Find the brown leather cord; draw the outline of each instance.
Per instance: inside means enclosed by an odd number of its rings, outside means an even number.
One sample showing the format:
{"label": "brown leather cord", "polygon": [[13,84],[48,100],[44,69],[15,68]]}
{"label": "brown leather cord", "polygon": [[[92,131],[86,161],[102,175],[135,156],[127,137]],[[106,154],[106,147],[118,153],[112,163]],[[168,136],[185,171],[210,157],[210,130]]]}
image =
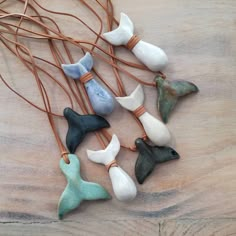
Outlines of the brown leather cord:
{"label": "brown leather cord", "polygon": [[[44,27],[51,32],[56,34],[57,35],[45,34],[40,33],[30,30],[31,33],[42,36],[46,39],[52,39],[66,41],[70,42],[72,44],[77,46],[86,51],[90,52],[93,56],[98,58],[104,62],[109,64],[115,68],[126,74],[127,76],[136,81],[144,85],[149,86],[154,86],[154,84],[149,82],[143,81],[132,74],[123,68],[114,64],[113,64],[107,59],[101,55],[96,52],[94,52],[90,49],[87,47],[83,46],[83,44],[94,46],[102,52],[111,57],[114,58],[120,62],[130,66],[130,67],[134,67],[138,69],[148,70],[146,67],[137,65],[138,64],[127,62],[110,54],[105,50],[101,47],[92,43],[87,41],[75,40],[74,40],[69,37],[64,36],[62,33],[58,33],[58,32],[37,20],[36,20],[32,17],[23,14],[17,13],[10,13],[12,14],[7,14],[3,16],[0,16],[0,18],[16,17],[25,16],[23,17],[29,20],[30,20],[38,26]],[[34,36],[25,35],[25,37],[35,38]],[[22,37],[25,34],[21,34]],[[39,38],[37,37],[36,37],[37,40]],[[22,27],[19,28],[23,29]]]}
{"label": "brown leather cord", "polygon": [[138,119],[144,112],[145,114],[146,110],[144,106],[142,105],[133,111],[134,114]]}
{"label": "brown leather cord", "polygon": [[146,110],[144,106],[142,105],[140,106],[135,110],[133,112],[134,115],[138,118],[146,112]]}
{"label": "brown leather cord", "polygon": [[109,173],[110,168],[113,167],[118,167],[118,165],[116,161],[117,160],[114,160],[109,163],[110,164],[105,165],[106,168]]}
{"label": "brown leather cord", "polygon": [[93,80],[93,74],[91,72],[87,72],[87,73],[81,76],[80,78],[80,82],[84,84],[91,80],[92,78]]}
{"label": "brown leather cord", "polygon": [[130,39],[126,45],[126,48],[131,51],[137,44],[140,40],[138,36],[137,35],[133,35]]}
{"label": "brown leather cord", "polygon": [[[30,1],[36,4],[34,7],[28,0],[16,0],[24,5],[23,13],[11,13],[1,8],[0,21],[0,25],[6,29],[0,29],[0,40],[14,55],[18,57],[27,68],[32,72],[34,76],[41,95],[44,102],[45,110],[39,107],[27,99],[11,88],[9,84],[1,77],[5,85],[15,93],[31,105],[40,110],[47,113],[50,124],[52,128],[63,157],[66,156],[66,151],[57,133],[53,120],[53,116],[62,116],[52,113],[47,92],[38,74],[38,70],[42,72],[50,79],[55,82],[61,87],[63,92],[67,95],[70,101],[71,107],[73,107],[72,96],[84,114],[94,113],[85,89],[83,85],[67,78],[61,70],[61,64],[64,63],[69,59],[70,63],[74,62],[67,44],[70,44],[80,49],[83,54],[88,51],[96,58],[107,64],[111,65],[117,83],[118,93],[94,68],[93,71],[102,83],[116,96],[122,96],[126,95],[124,85],[120,77],[120,71],[127,77],[148,86],[156,86],[154,82],[147,82],[141,80],[127,70],[123,68],[123,65],[143,70],[148,70],[145,66],[127,61],[116,56],[114,50],[113,46],[109,45],[105,39],[101,36],[104,26],[104,19],[93,9],[94,5],[90,5],[83,0],[79,3],[84,5],[98,20],[100,25],[98,31],[94,30],[78,17],[71,14],[53,11],[45,8],[35,0]],[[63,34],[58,24],[49,16],[44,16],[37,11],[36,6],[47,13],[59,15],[65,17],[71,17],[79,22],[92,33],[94,34],[95,38],[93,42],[90,41],[74,39]],[[32,54],[28,48],[18,41],[19,36],[25,40],[32,38],[38,40],[47,42],[51,52],[54,62],[38,57]],[[107,18],[107,31],[112,30],[114,22],[117,26],[118,22],[114,17],[113,5],[110,0],[104,0],[105,4],[100,1],[96,0],[96,3],[105,11]],[[37,62],[43,62],[59,70],[65,81],[66,87],[57,80],[47,71],[37,64]],[[111,136],[107,130],[103,130],[95,133],[101,145],[105,147],[107,142],[111,141]],[[143,137],[146,137],[145,131],[136,117],[134,117],[143,133]],[[35,25],[40,31],[31,30],[32,27],[27,28],[28,23]],[[108,50],[98,44],[99,39],[105,42]],[[26,13],[29,8],[35,15],[30,16]],[[60,42],[64,52],[58,47],[55,41]],[[122,147],[132,150],[135,148],[121,144]],[[14,41],[4,35],[10,36],[13,35]],[[15,45],[15,49],[11,48],[9,44]],[[7,2],[7,0],[0,2],[2,3]],[[25,21],[24,27],[21,25]],[[50,21],[50,26],[46,23]],[[10,23],[7,19],[11,19]],[[12,19],[14,20],[12,24]]]}

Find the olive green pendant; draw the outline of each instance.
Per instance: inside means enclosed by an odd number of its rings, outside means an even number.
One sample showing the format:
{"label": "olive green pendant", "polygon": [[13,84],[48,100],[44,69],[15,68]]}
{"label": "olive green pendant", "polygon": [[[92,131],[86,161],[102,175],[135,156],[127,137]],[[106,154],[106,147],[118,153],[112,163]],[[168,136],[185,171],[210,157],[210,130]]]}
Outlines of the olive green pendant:
{"label": "olive green pendant", "polygon": [[182,80],[178,81],[168,81],[159,76],[155,78],[158,94],[157,106],[161,116],[163,122],[167,123],[169,116],[171,112],[174,108],[179,98],[189,94],[191,93],[198,92],[198,87],[194,84],[190,82]]}
{"label": "olive green pendant", "polygon": [[139,183],[142,184],[147,177],[151,174],[155,167],[157,165],[161,163],[176,159],[179,159],[179,154],[173,149],[169,147],[166,147],[152,146],[143,141],[141,138],[137,138],[139,139],[136,139],[135,144],[139,153],[135,166],[135,175]]}
{"label": "olive green pendant", "polygon": [[88,182],[83,180],[80,175],[80,164],[79,160],[77,156],[73,154],[69,154],[68,157],[70,163],[67,165],[63,159],[60,160],[60,167],[66,178],[68,183],[65,189],[60,198],[58,205],[58,216],[61,220],[65,214],[69,212],[78,207],[83,200],[90,200],[107,199],[111,198],[110,194],[100,185],[92,182]]}

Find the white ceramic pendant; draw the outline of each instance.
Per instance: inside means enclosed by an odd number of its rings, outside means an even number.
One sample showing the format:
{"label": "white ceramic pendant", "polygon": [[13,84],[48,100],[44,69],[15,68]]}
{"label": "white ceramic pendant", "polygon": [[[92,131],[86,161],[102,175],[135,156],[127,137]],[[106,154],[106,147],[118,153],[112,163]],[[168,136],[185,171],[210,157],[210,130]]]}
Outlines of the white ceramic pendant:
{"label": "white ceramic pendant", "polygon": [[[162,70],[167,64],[168,63],[168,59],[164,51],[160,48],[152,44],[145,42],[141,39],[131,50],[140,61],[144,64],[151,70],[155,72],[158,71]],[[120,23],[118,28],[110,32],[104,33],[103,35],[106,40],[113,45],[118,46],[123,45],[127,45],[127,44],[132,37],[133,35],[134,30],[134,26],[132,22],[126,14],[122,13],[120,15]]]}
{"label": "white ceramic pendant", "polygon": [[[121,201],[127,201],[132,200],[136,197],[137,193],[137,190],[135,184],[131,178],[123,169],[118,166],[113,166],[111,165],[111,166],[108,171],[109,171],[109,175],[111,180],[114,193],[117,199]],[[94,162],[106,165],[106,166],[111,164],[110,163],[115,163],[115,159],[120,149],[120,143],[117,136],[113,135],[111,141],[105,150],[101,150],[97,151],[87,150],[87,154],[89,159]]]}
{"label": "white ceramic pendant", "polygon": [[[149,139],[155,144],[159,146],[164,146],[170,144],[171,140],[171,136],[169,131],[166,125],[162,122],[151,115],[146,111],[143,114],[138,117],[142,124]],[[142,86],[139,84],[135,90],[129,95],[131,96],[121,97],[116,97],[116,99],[120,104],[123,107],[133,112],[138,108],[143,105],[144,101],[144,94]]]}

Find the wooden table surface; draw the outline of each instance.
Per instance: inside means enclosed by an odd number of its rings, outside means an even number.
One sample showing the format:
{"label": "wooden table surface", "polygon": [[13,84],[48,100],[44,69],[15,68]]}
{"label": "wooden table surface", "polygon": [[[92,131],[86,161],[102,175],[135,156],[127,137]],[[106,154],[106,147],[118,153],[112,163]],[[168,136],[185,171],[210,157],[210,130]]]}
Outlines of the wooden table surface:
{"label": "wooden table surface", "polygon": [[[121,203],[114,197],[109,177],[104,167],[90,162],[85,154],[86,148],[97,150],[101,149],[94,134],[88,135],[77,153],[82,163],[83,178],[102,184],[112,194],[113,199],[109,201],[83,202],[79,208],[66,216],[62,222],[57,219],[57,202],[66,184],[65,179],[59,168],[59,153],[45,114],[34,109],[13,94],[1,82],[0,89],[0,148],[1,152],[0,165],[0,235],[40,235],[163,235],[167,236],[172,235],[236,235],[236,95],[234,90],[236,86],[236,0],[210,0],[206,1],[186,0],[134,0],[124,1],[114,0],[115,15],[118,19],[121,11],[127,13],[135,24],[136,33],[146,41],[153,43],[164,49],[169,58],[169,64],[164,71],[170,80],[183,79],[191,81],[198,85],[200,92],[181,101],[172,114],[168,124],[176,143],[176,150],[181,154],[181,159],[158,166],[142,186],[138,184],[134,175],[134,166],[137,154],[122,150],[117,158],[119,165],[128,172],[137,184],[138,192],[137,198],[129,203]],[[40,105],[40,97],[30,74],[15,57],[10,54],[1,43],[0,52],[0,72],[14,88]],[[115,112],[108,118],[112,126],[111,132],[116,133],[122,141],[130,142],[141,133],[129,113],[117,105]],[[86,18],[91,24],[95,24],[78,0],[58,1],[41,0],[40,2],[51,9],[70,12]],[[54,16],[64,29],[64,32],[74,37],[81,36],[80,26],[72,19]],[[155,89],[145,87],[146,105],[148,111],[158,117],[155,103],[157,94]],[[68,103],[64,96],[60,96],[59,89],[49,83],[54,103],[54,107],[59,113]],[[27,46],[37,54],[49,59],[49,51],[45,49],[45,45],[35,40],[27,40]],[[98,60],[94,64],[111,82],[113,78],[109,68],[103,67]],[[66,121],[57,119],[57,125],[64,141],[67,127]],[[123,76],[128,94],[136,87],[136,83]],[[154,74],[139,71],[134,73],[141,78],[151,81]],[[123,48],[117,48],[117,54],[126,58],[134,58]],[[75,59],[81,55],[75,50],[73,54]],[[18,11],[22,12],[23,6],[19,4]],[[91,4],[96,2],[89,0]]]}

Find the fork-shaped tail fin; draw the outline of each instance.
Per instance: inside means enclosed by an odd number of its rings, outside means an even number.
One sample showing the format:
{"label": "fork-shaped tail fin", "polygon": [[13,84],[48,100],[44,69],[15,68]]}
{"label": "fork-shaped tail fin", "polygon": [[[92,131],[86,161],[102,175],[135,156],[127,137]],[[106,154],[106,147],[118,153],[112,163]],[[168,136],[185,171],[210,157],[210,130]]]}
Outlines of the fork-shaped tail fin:
{"label": "fork-shaped tail fin", "polygon": [[66,164],[62,158],[60,161],[60,167],[67,180],[67,185],[60,198],[58,205],[58,216],[61,220],[65,214],[69,212],[78,207],[83,200],[91,200],[106,199],[110,199],[111,197],[107,191],[100,185],[92,182],[88,182],[83,180],[80,175],[80,164],[79,160],[75,154],[69,154],[68,157],[70,163]]}

